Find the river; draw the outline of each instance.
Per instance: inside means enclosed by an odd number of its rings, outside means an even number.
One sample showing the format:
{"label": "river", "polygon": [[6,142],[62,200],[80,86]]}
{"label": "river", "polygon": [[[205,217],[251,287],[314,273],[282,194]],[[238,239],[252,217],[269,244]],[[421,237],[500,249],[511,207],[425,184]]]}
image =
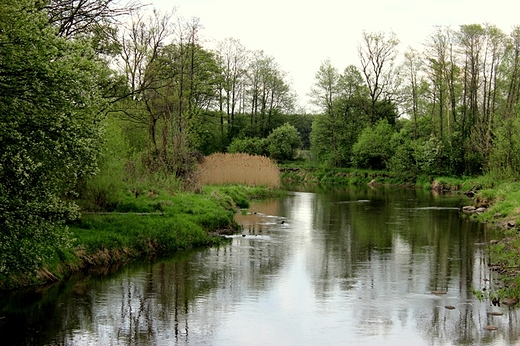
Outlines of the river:
{"label": "river", "polygon": [[[231,237],[227,245],[181,254],[174,258],[151,262],[141,262],[119,268],[104,268],[94,272],[76,275],[66,282],[0,295],[0,345],[347,345],[511,345],[520,343],[519,313],[516,307],[493,306],[487,296],[499,284],[494,273],[489,271],[488,244],[499,236],[494,230],[460,216],[460,207],[467,202],[460,196],[435,195],[418,189],[349,188],[309,192],[290,192],[286,197],[253,203],[250,208],[237,214],[237,221],[245,227],[241,233]],[[483,292],[484,299],[477,299],[473,290]],[[493,331],[484,330],[489,324],[498,327]],[[490,311],[503,314],[498,316],[488,315]]]}

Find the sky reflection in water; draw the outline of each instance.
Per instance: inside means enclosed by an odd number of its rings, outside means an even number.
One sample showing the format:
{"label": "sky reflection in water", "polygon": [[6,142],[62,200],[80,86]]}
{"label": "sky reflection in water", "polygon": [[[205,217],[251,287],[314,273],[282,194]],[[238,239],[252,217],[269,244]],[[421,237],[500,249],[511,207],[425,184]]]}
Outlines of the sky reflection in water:
{"label": "sky reflection in water", "polygon": [[[318,193],[296,192],[285,198],[252,204],[247,213],[237,215],[237,219],[244,227],[243,234],[231,237],[228,245],[187,254],[180,258],[126,267],[122,271],[99,278],[79,278],[36,294],[35,303],[24,308],[3,309],[0,330],[2,336],[18,335],[13,344],[41,344],[188,345],[459,345],[506,345],[518,342],[520,333],[517,310],[506,307],[494,307],[486,300],[480,303],[471,292],[472,288],[490,290],[496,283],[487,266],[487,242],[496,235],[482,226],[460,218],[457,211],[462,202],[458,198],[437,196],[413,190],[396,190],[346,189]],[[483,330],[488,323],[497,326],[499,330],[491,332]],[[504,312],[504,316],[487,316],[489,310]]]}

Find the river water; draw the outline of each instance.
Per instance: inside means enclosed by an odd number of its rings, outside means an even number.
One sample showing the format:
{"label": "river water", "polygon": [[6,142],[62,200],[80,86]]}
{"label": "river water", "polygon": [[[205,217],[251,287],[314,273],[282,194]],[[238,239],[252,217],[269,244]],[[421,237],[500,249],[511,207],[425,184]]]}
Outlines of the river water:
{"label": "river water", "polygon": [[[460,197],[435,195],[424,191],[396,189],[345,188],[319,192],[291,192],[287,197],[254,203],[248,210],[237,214],[237,221],[244,226],[242,233],[231,237],[228,244],[180,255],[174,258],[151,263],[140,263],[118,268],[107,268],[84,275],[76,275],[67,282],[41,288],[0,295],[0,345],[336,345],[512,345],[520,343],[520,329],[518,309],[505,306],[493,306],[488,299],[477,300],[472,290],[479,290],[486,295],[499,284],[488,268],[488,242],[499,237],[493,230],[460,217],[459,209],[466,202]],[[488,331],[483,328],[489,325],[497,326],[498,330]],[[501,316],[487,315],[489,311],[502,312]]]}

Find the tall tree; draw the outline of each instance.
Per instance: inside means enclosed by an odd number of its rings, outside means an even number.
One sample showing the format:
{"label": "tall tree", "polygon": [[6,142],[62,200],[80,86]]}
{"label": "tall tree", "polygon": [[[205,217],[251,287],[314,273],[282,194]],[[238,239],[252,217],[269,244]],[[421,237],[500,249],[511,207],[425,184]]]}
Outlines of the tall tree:
{"label": "tall tree", "polygon": [[388,37],[385,33],[379,32],[373,33],[363,32],[362,37],[362,42],[358,47],[358,54],[361,65],[361,69],[368,87],[371,101],[371,107],[370,114],[372,123],[376,123],[376,103],[383,99],[391,102],[396,86],[394,82],[396,74],[394,65],[397,54],[397,48],[399,41],[394,32],[390,33]]}
{"label": "tall tree", "polygon": [[499,70],[503,72],[503,89],[504,98],[500,103],[499,117],[495,119],[497,123],[494,127],[492,146],[489,165],[490,170],[508,177],[517,178],[520,176],[519,162],[520,162],[519,148],[518,131],[518,105],[520,101],[520,26],[515,26],[509,36],[505,41],[506,46],[505,48],[502,67]]}
{"label": "tall tree", "polygon": [[237,40],[232,38],[228,38],[220,42],[217,47],[216,56],[222,71],[222,83],[219,89],[219,111],[221,115],[220,122],[221,135],[224,136],[224,114],[226,114],[228,129],[227,131],[231,139],[234,135],[235,117],[237,110],[240,112],[240,103],[243,99],[243,94],[245,91],[245,80],[247,69],[248,57],[248,53],[244,46]]}
{"label": "tall tree", "polygon": [[340,92],[339,85],[338,85],[340,76],[337,68],[332,65],[330,59],[327,59],[320,65],[319,69],[315,75],[315,82],[311,89],[309,96],[314,104],[319,107],[321,111],[333,117],[333,105]]}
{"label": "tall tree", "polygon": [[315,157],[319,160],[327,162],[327,161],[336,166],[340,166],[339,151],[339,145],[337,135],[338,126],[335,122],[334,104],[339,96],[339,82],[340,76],[337,68],[332,65],[330,59],[323,61],[315,75],[315,82],[309,94],[313,103],[321,110],[322,114],[314,118],[311,135],[311,149]]}
{"label": "tall tree", "polygon": [[250,135],[254,135],[262,137],[266,137],[269,131],[274,128],[271,123],[273,114],[279,111],[292,109],[294,96],[290,91],[290,87],[285,81],[286,73],[281,70],[278,64],[272,56],[268,56],[262,51],[254,51],[250,59],[247,76],[248,77],[247,94],[249,99],[250,119]]}
{"label": "tall tree", "polygon": [[403,99],[407,114],[411,116],[413,123],[413,135],[414,141],[418,136],[418,120],[420,113],[420,99],[422,95],[421,89],[422,81],[420,74],[423,66],[423,62],[418,52],[410,46],[404,54],[404,59],[403,66],[406,82],[403,86],[403,93],[406,95]]}
{"label": "tall tree", "polygon": [[352,64],[345,69],[343,74],[339,74],[338,70],[331,64],[330,60],[326,60],[321,65],[316,75],[315,82],[310,94],[313,101],[320,109],[322,114],[315,116],[312,126],[311,139],[311,149],[315,157],[319,160],[335,166],[348,166],[351,162],[352,148],[363,128],[370,124],[369,115],[371,104],[368,91],[360,71]]}
{"label": "tall tree", "polygon": [[[446,114],[447,98],[448,94],[447,90],[448,88],[446,79],[448,62],[448,48],[450,43],[447,35],[443,32],[441,28],[437,28],[436,32],[430,38],[431,43],[426,55],[429,56],[428,61],[428,69],[430,81],[432,88],[431,92],[432,96],[432,105],[431,109],[434,135],[436,135],[442,139],[444,135],[444,125]],[[438,125],[438,134],[435,133]]]}
{"label": "tall tree", "polygon": [[127,100],[121,105],[120,110],[126,119],[147,126],[151,145],[154,151],[158,151],[157,134],[157,123],[164,113],[159,112],[152,105],[152,101],[165,81],[157,79],[158,75],[152,72],[158,68],[152,66],[157,65],[160,52],[166,41],[173,32],[171,21],[172,14],[164,15],[155,10],[152,15],[147,16],[141,13],[134,14],[129,27],[121,33],[120,44],[121,49],[119,63],[120,71],[125,75],[128,82],[128,93],[122,96]]}
{"label": "tall tree", "polygon": [[504,113],[504,117],[508,118],[513,115],[515,106],[517,105],[520,100],[520,26],[515,26],[510,35],[509,45],[506,51],[506,59],[505,64],[507,71],[507,79],[506,104]]}

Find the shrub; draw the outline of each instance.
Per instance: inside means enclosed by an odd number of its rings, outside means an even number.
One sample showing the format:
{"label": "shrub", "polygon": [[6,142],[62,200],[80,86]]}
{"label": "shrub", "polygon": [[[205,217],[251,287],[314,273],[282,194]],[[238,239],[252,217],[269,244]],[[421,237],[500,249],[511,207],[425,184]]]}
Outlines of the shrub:
{"label": "shrub", "polygon": [[297,151],[301,145],[301,138],[296,128],[292,125],[286,122],[285,124],[273,130],[271,134],[268,136],[267,140],[269,156],[274,159],[279,160],[292,160],[295,158]]}
{"label": "shrub", "polygon": [[228,147],[227,151],[230,153],[245,153],[251,155],[265,155],[267,152],[265,139],[248,137],[241,139],[237,138],[233,139],[232,143]]}
{"label": "shrub", "polygon": [[407,131],[403,129],[399,133],[395,133],[392,137],[392,146],[396,149],[393,155],[390,159],[387,165],[390,171],[397,173],[404,173],[410,175],[415,175],[418,173],[416,161],[414,156],[415,152],[416,142],[408,138]]}
{"label": "shrub", "polygon": [[359,168],[366,168],[379,170],[386,169],[389,161],[393,154],[394,149],[392,147],[391,141],[393,130],[392,126],[385,120],[381,120],[373,127],[367,127],[362,132],[353,148],[353,163]]}

